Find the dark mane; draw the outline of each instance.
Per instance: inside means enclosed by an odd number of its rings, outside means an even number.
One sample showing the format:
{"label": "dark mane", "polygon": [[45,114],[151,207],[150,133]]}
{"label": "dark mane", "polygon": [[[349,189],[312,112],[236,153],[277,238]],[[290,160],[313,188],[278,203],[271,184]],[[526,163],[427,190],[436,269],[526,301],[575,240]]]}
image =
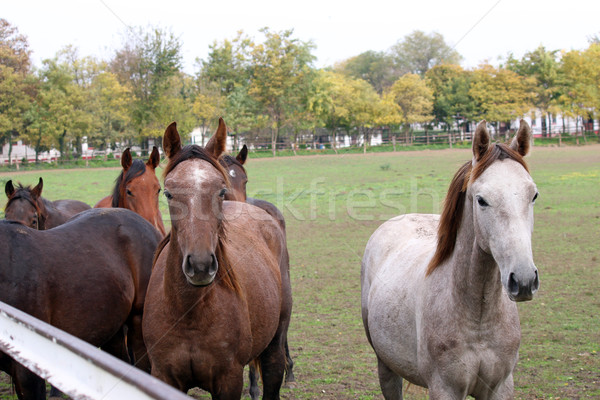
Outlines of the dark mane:
{"label": "dark mane", "polygon": [[242,164],[234,157],[230,155],[225,155],[219,158],[219,160],[222,166],[225,167],[233,165],[235,165],[241,168],[244,173],[246,173],[246,171]]}
{"label": "dark mane", "polygon": [[[126,171],[121,171],[115,182],[115,186],[113,190],[112,199],[112,207],[114,208],[123,206],[122,199],[124,195],[124,190],[128,182],[137,177],[145,173],[146,169],[145,163],[141,160],[138,159],[133,161],[131,167]],[[126,172],[124,177],[123,173]]]}
{"label": "dark mane", "polygon": [[[231,263],[225,249],[224,242],[227,238],[224,224],[219,223],[218,241],[215,253],[219,266],[215,280],[241,296],[242,292],[236,277],[234,271],[231,267]],[[200,159],[208,162],[220,172],[228,187],[229,181],[225,171],[218,161],[213,158],[204,148],[196,145],[189,145],[182,148],[174,157],[170,158],[162,176],[166,177],[176,166],[185,161],[193,159]],[[160,252],[170,240],[171,236],[171,231],[158,246],[154,258],[155,263]]]}
{"label": "dark mane", "polygon": [[18,182],[13,195],[9,198],[5,207],[4,211],[6,211],[13,202],[20,199],[24,200],[30,203],[35,209],[38,215],[38,227],[41,231],[45,229],[45,224],[47,217],[47,211],[42,198],[38,198],[38,201],[34,200],[31,194],[32,188],[31,186],[24,186]]}
{"label": "dark mane", "polygon": [[426,277],[430,274],[439,266],[450,257],[454,249],[458,232],[462,218],[467,188],[471,184],[492,164],[498,160],[510,159],[519,163],[529,172],[528,166],[521,155],[506,145],[501,143],[496,143],[491,145],[487,151],[473,168],[471,160],[464,164],[456,173],[450,184],[447,196],[445,200],[439,223],[437,238],[438,238],[436,250],[426,270]]}

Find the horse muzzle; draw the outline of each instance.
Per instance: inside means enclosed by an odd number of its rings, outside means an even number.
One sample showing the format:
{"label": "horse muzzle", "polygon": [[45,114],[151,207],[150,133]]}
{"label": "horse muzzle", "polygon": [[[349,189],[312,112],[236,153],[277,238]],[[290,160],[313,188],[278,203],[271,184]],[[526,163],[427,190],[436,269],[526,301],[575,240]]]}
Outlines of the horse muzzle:
{"label": "horse muzzle", "polygon": [[532,271],[528,273],[510,272],[508,277],[508,281],[506,287],[509,297],[512,301],[519,302],[532,300],[540,285],[539,277],[537,268],[534,267]]}
{"label": "horse muzzle", "polygon": [[218,262],[214,253],[209,253],[204,255],[190,254],[184,257],[182,268],[187,281],[192,285],[197,286],[205,286],[209,285],[214,281],[218,268]]}

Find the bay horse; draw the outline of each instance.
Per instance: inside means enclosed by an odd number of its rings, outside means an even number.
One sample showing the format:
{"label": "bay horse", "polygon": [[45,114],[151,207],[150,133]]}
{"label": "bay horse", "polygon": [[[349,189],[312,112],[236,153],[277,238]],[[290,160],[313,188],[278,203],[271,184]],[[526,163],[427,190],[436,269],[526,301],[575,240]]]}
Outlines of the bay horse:
{"label": "bay horse", "polygon": [[63,224],[74,215],[91,208],[88,204],[80,201],[67,199],[52,201],[46,199],[41,196],[43,188],[43,180],[40,176],[38,184],[34,187],[19,184],[15,187],[11,179],[5,185],[5,192],[8,200],[4,210],[6,219],[19,222],[32,228],[41,230],[50,229]]}
{"label": "bay horse", "polygon": [[[147,284],[150,277],[153,253],[161,238],[157,231],[139,215],[124,209],[90,209],[75,216],[66,223],[50,230],[34,230],[12,221],[0,221],[0,282],[0,300],[58,328],[63,330],[126,361],[137,363],[143,369],[149,371],[149,362],[142,359],[146,352],[141,331],[141,322]],[[46,389],[44,381],[5,354],[0,353],[0,368],[12,376],[17,394],[20,399],[45,400]],[[129,353],[134,354],[134,360],[130,360]]]}
{"label": "bay horse", "polygon": [[[143,333],[152,367],[152,375],[185,392],[190,388],[199,387],[210,392],[213,399],[240,399],[243,387],[243,368],[252,361],[258,360],[262,372],[264,399],[278,399],[285,368],[285,343],[292,305],[288,255],[284,236],[278,224],[262,210],[242,202],[224,200],[229,180],[218,159],[225,149],[226,127],[221,118],[217,131],[204,148],[196,145],[183,146],[174,122],[166,128],[162,147],[170,159],[164,173],[164,195],[168,199],[172,229],[158,247],[147,293],[143,322]],[[261,214],[261,224],[255,223],[252,216]]]}
{"label": "bay horse", "polygon": [[[228,155],[223,155],[218,159],[222,166],[227,172],[230,185],[225,195],[225,200],[245,202],[253,205],[264,210],[279,223],[284,235],[286,235],[286,229],[285,220],[280,210],[273,204],[264,200],[247,197],[247,193],[246,189],[248,178],[244,165],[247,159],[248,153],[248,147],[244,144],[242,148],[235,157]],[[293,371],[293,360],[290,355],[287,339],[285,343],[286,358],[285,381],[286,386],[292,387],[296,381]],[[252,400],[258,399],[260,394],[255,365],[251,362],[249,372],[249,376],[250,386],[249,390]]]}
{"label": "bay horse", "polygon": [[[230,155],[223,155],[219,160],[222,166],[226,169],[230,183],[230,187],[225,196],[225,200],[246,202],[264,210],[279,223],[285,234],[286,224],[282,213],[275,205],[265,200],[247,197],[246,184],[247,186],[248,178],[244,165],[247,159],[248,153],[248,148],[244,144],[242,148],[235,158]],[[293,373],[291,377],[293,380]]]}
{"label": "bay horse", "polygon": [[492,143],[484,120],[477,126],[473,141],[473,159],[462,166],[452,179],[441,216],[417,214],[402,215],[387,221],[374,232],[367,244],[362,262],[362,317],[367,337],[377,356],[379,382],[385,399],[402,399],[402,379],[427,388],[431,399],[463,399],[470,395],[478,399],[510,399],[514,398],[513,371],[517,362],[520,343],[520,324],[516,302],[531,300],[539,287],[539,279],[532,255],[533,206],[539,194],[523,157],[528,153],[531,139],[531,129],[524,120],[510,145]]}
{"label": "bay horse", "polygon": [[146,163],[141,160],[133,160],[129,147],[122,153],[121,162],[122,170],[116,180],[112,195],[107,196],[99,201],[93,208],[127,208],[137,213],[149,222],[164,236],[166,232],[164,226],[161,213],[159,207],[158,197],[161,190],[161,187],[155,172],[156,167],[160,164],[160,153],[155,145]]}

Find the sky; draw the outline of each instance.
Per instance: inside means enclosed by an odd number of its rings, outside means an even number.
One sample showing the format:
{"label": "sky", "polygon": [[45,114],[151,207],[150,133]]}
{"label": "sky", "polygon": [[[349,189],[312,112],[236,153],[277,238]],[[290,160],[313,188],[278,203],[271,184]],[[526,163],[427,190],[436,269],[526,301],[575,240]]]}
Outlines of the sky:
{"label": "sky", "polygon": [[267,27],[275,31],[294,29],[293,37],[303,41],[311,41],[315,44],[316,67],[326,67],[369,50],[386,51],[417,29],[427,33],[436,32],[442,34],[447,44],[456,49],[463,58],[462,65],[466,68],[475,68],[484,61],[496,64],[510,52],[518,58],[542,45],[548,50],[582,50],[588,47],[590,36],[600,35],[600,0],[413,0],[409,2],[400,0],[370,0],[358,2],[351,0],[307,0],[297,1],[277,0],[163,1],[94,0],[18,1],[0,0],[0,17],[6,19],[28,37],[34,65],[40,66],[43,59],[50,58],[67,45],[77,46],[80,56],[92,56],[108,60],[123,43],[123,34],[127,28],[156,26],[171,30],[181,41],[184,71],[191,74],[197,71],[196,58],[206,59],[211,43],[234,38],[239,30],[260,41],[259,29]]}

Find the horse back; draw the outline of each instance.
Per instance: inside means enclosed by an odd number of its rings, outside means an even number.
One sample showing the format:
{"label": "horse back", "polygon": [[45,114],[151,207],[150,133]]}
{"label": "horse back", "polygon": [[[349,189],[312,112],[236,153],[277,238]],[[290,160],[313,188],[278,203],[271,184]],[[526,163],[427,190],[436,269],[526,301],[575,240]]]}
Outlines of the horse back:
{"label": "horse back", "polygon": [[[11,255],[0,260],[0,299],[38,318],[70,333],[94,345],[100,346],[114,335],[128,318],[137,295],[135,282],[142,279],[137,276],[144,268],[135,264],[146,263],[149,277],[152,254],[158,240],[152,227],[124,213],[120,210],[106,214],[107,210],[90,210],[80,214],[65,224],[49,231],[39,231],[20,226],[11,226],[5,222],[0,229],[5,254]],[[150,256],[142,256],[147,251]]]}
{"label": "horse back", "polygon": [[81,212],[92,208],[87,204],[77,200],[64,199],[62,200],[50,201],[46,199],[43,199],[44,205],[46,209],[47,213],[45,228],[50,229],[56,227],[65,223],[73,216]]}

